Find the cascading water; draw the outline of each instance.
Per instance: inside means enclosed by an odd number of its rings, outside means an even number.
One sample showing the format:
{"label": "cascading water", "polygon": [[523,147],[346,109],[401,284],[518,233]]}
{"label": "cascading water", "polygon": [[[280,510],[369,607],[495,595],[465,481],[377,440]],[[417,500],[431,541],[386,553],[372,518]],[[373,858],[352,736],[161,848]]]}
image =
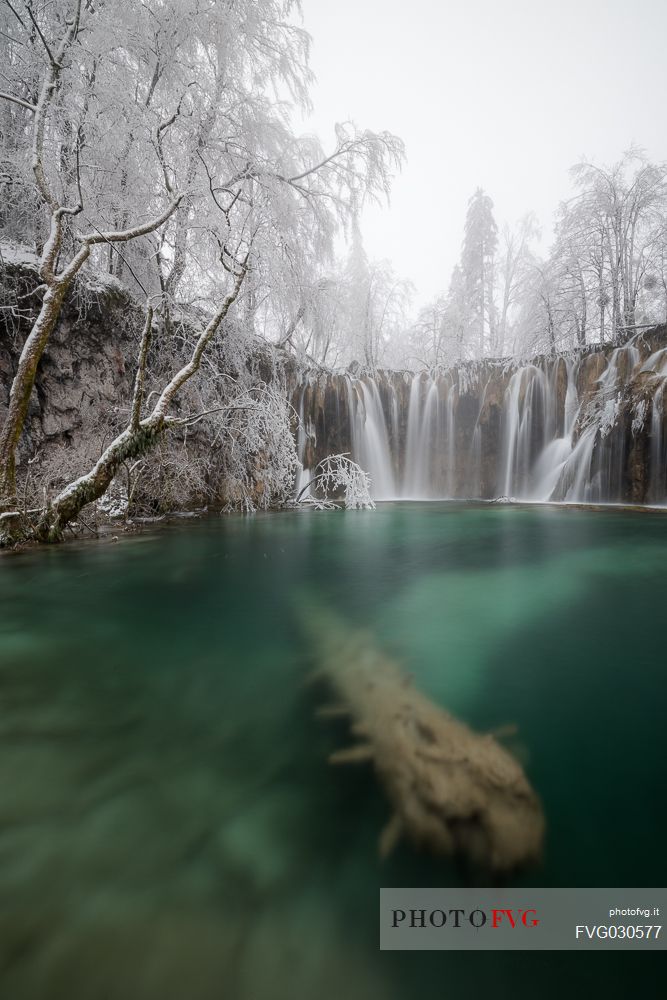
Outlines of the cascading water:
{"label": "cascading water", "polygon": [[650,437],[651,459],[650,463],[651,473],[648,500],[653,503],[664,503],[667,493],[667,435],[665,431],[666,416],[665,409],[665,387],[667,380],[667,347],[651,355],[641,370],[657,383],[654,393],[651,408]]}
{"label": "cascading water", "polygon": [[505,397],[503,448],[500,484],[500,493],[505,496],[527,497],[531,496],[532,476],[537,456],[545,448],[547,437],[547,380],[543,371],[532,364],[519,370],[512,376]]}
{"label": "cascading water", "polygon": [[445,409],[445,430],[446,452],[447,459],[446,464],[446,476],[445,481],[446,495],[449,499],[455,496],[455,470],[456,426],[455,422],[456,414],[456,390],[453,382],[448,388]]}
{"label": "cascading water", "polygon": [[481,420],[485,405],[486,397],[490,382],[487,381],[482,392],[475,423],[469,448],[468,460],[466,466],[464,481],[464,495],[473,498],[480,498],[482,494],[482,429]]}
{"label": "cascading water", "polygon": [[[573,433],[579,409],[579,395],[577,389],[577,378],[579,366],[571,361],[565,361],[566,381],[566,392],[563,413],[563,431],[561,436],[553,437],[545,446],[535,463],[534,478],[534,490],[531,499],[546,501],[553,497],[568,460],[573,451]],[[552,384],[552,395],[555,396],[554,388]]]}
{"label": "cascading water", "polygon": [[[539,359],[516,368],[493,362],[472,364],[440,374],[381,373],[374,377],[336,376],[332,381],[337,409],[343,403],[350,425],[337,439],[337,450],[346,450],[347,440],[352,457],[370,475],[374,499],[512,498],[527,501],[603,502],[635,501],[665,504],[667,497],[667,428],[666,417],[667,347],[650,350],[651,341],[636,339],[626,345]],[[303,413],[303,394],[300,401],[299,459],[303,463],[309,415]],[[329,410],[328,425],[340,424],[339,413]]]}
{"label": "cascading water", "polygon": [[415,494],[418,471],[421,440],[422,422],[421,418],[424,377],[419,373],[413,377],[411,384],[408,407],[406,444],[405,453],[405,465],[403,481],[403,495],[411,495],[416,498]]}
{"label": "cascading water", "polygon": [[413,380],[410,393],[405,468],[403,483],[403,494],[406,498],[417,499],[426,499],[432,497],[435,485],[433,471],[434,457],[439,455],[440,404],[438,382],[431,378],[425,379],[418,374]]}
{"label": "cascading water", "polygon": [[415,499],[450,498],[454,496],[455,485],[456,389],[451,379],[418,374],[413,377],[409,394],[405,457],[402,482],[402,494],[404,498]]}
{"label": "cascading water", "polygon": [[667,436],[664,431],[665,423],[665,380],[664,376],[660,385],[655,393],[652,406],[651,423],[651,477],[649,491],[649,501],[656,503],[664,502],[667,492]]}
{"label": "cascading water", "polygon": [[[592,398],[578,406],[566,438],[567,448],[559,468],[555,486],[551,493],[543,498],[575,502],[609,502],[621,499],[623,490],[624,442],[613,432],[624,385],[630,378],[641,360],[640,352],[634,345],[629,344],[613,350],[605,369],[597,380],[597,389]],[[580,426],[580,435],[575,439],[575,428]]]}
{"label": "cascading water", "polygon": [[304,495],[308,495],[310,491],[306,488],[312,478],[312,474],[310,470],[305,467],[305,455],[306,447],[309,437],[309,429],[306,424],[304,413],[304,400],[306,390],[304,386],[300,394],[297,431],[297,452],[298,466],[296,480],[295,497],[300,497],[303,491]]}
{"label": "cascading water", "polygon": [[371,476],[371,494],[374,500],[394,499],[396,495],[396,489],[385,416],[377,384],[374,379],[362,379],[349,379],[347,383],[349,412],[352,441],[352,453],[354,460]]}

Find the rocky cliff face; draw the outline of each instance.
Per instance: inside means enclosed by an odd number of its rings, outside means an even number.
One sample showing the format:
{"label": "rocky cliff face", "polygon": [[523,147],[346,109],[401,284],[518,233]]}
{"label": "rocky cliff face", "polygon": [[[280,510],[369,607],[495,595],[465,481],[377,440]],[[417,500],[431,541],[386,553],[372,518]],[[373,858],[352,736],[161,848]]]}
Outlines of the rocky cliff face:
{"label": "rocky cliff face", "polygon": [[[115,279],[89,271],[82,275],[65,304],[60,319],[41,360],[26,427],[18,450],[17,479],[29,502],[35,504],[90,469],[106,445],[126,426],[130,410],[137,352],[144,318],[143,307]],[[273,503],[279,477],[261,446],[261,412],[257,416],[253,442],[246,426],[240,427],[241,412],[227,421],[236,441],[243,436],[245,452],[240,461],[238,448],[230,449],[231,434],[224,435],[213,421],[201,421],[183,433],[166,436],[154,453],[113,490],[112,507],[120,507],[130,491],[136,509],[143,513],[211,506],[261,507]],[[3,254],[0,246],[0,423],[3,418],[20,349],[30,330],[40,300],[33,293],[39,282],[36,259],[28,253]],[[284,359],[277,359],[268,347],[247,345],[247,340],[231,325],[219,340],[215,363],[236,381],[219,379],[209,384],[196,379],[180,398],[181,413],[195,413],[227,403],[231,393],[286,377]],[[194,317],[180,316],[177,335],[167,342],[158,329],[154,336],[148,375],[148,392],[164,384],[165,375],[178,369],[186,357],[188,336],[192,341]]]}
{"label": "rocky cliff face", "polygon": [[[64,306],[61,317],[42,359],[26,425],[19,449],[17,471],[21,479],[29,473],[35,486],[59,485],[83,471],[120,427],[130,397],[133,378],[133,362],[142,322],[141,307],[113,278],[106,281],[90,277],[79,282]],[[0,258],[0,286],[3,306],[0,321],[0,422],[4,416],[11,383],[22,344],[29,333],[39,300],[31,293],[39,283],[36,262],[27,255],[14,259]]]}

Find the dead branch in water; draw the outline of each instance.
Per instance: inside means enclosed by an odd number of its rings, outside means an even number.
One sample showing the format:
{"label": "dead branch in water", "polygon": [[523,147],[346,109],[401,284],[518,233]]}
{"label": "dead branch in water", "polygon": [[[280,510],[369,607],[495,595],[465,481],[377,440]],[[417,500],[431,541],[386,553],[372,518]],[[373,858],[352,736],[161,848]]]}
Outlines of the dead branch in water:
{"label": "dead branch in water", "polygon": [[387,857],[401,838],[437,854],[462,856],[479,867],[502,874],[540,859],[545,824],[541,806],[518,761],[491,734],[476,733],[416,690],[409,680],[364,631],[351,631],[339,618],[321,607],[309,607],[303,618],[304,627],[317,653],[317,677],[327,683],[335,697],[335,712],[328,709],[317,713],[324,718],[349,714],[350,730],[357,742],[330,755],[330,764],[372,764],[378,779],[394,810],[379,839],[379,856]]}

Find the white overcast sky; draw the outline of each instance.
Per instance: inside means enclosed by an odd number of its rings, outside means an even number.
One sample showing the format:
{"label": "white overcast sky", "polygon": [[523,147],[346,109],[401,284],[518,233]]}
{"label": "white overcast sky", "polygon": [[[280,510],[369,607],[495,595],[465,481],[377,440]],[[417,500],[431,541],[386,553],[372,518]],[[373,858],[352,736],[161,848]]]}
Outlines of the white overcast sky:
{"label": "white overcast sky", "polygon": [[467,200],[478,185],[484,187],[494,200],[497,223],[514,222],[529,209],[534,209],[548,237],[554,208],[570,191],[568,168],[583,157],[611,164],[631,144],[642,146],[653,160],[667,160],[667,0],[414,0],[303,0],[304,26],[313,37],[312,66],[318,80],[312,92],[315,111],[302,127],[332,145],[332,122],[350,119],[364,127],[397,133],[407,145],[407,164],[395,183],[390,208],[366,210],[361,228],[369,257],[386,257],[417,286],[417,304],[446,288],[460,250]]}

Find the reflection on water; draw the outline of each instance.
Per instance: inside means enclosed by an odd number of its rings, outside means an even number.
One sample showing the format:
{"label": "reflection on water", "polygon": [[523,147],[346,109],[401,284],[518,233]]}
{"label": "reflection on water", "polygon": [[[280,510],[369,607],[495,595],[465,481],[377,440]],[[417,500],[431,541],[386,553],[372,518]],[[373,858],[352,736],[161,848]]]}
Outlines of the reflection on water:
{"label": "reflection on water", "polygon": [[[377,861],[377,836],[387,817],[384,798],[366,769],[331,769],[325,760],[341,743],[341,731],[315,720],[316,694],[301,682],[312,661],[293,613],[302,594],[324,601],[355,625],[368,626],[428,695],[479,730],[514,721],[528,754],[525,770],[544,803],[548,831],[543,866],[521,878],[525,885],[664,885],[665,763],[663,624],[667,590],[664,518],[611,512],[391,504],[372,512],[294,513],[191,523],[117,544],[34,552],[0,559],[0,996],[18,1000],[259,1000],[351,998],[403,1000],[464,983],[508,991],[517,967],[501,956],[442,955],[378,952],[379,885],[455,885],[462,879],[457,867],[400,845],[383,867]],[[531,955],[521,973],[539,980],[544,968]]]}

